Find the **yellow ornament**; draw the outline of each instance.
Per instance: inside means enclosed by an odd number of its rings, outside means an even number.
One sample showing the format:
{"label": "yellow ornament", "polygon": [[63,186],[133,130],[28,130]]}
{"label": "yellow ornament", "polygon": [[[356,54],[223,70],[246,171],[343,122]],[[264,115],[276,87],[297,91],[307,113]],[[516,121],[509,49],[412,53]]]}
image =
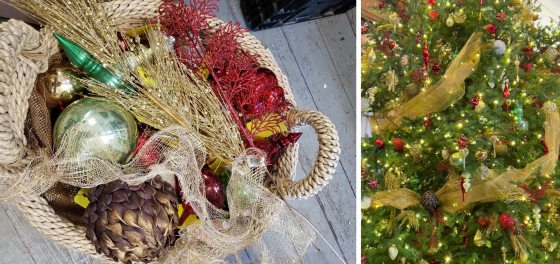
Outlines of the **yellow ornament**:
{"label": "yellow ornament", "polygon": [[483,111],[486,107],[486,105],[482,99],[480,99],[478,104],[475,108],[475,111],[479,113]]}
{"label": "yellow ornament", "polygon": [[550,238],[549,235],[546,235],[544,239],[541,242],[542,246],[547,250],[550,252],[554,251],[556,248],[558,244],[559,243],[555,241]]}
{"label": "yellow ornament", "polygon": [[475,154],[476,159],[479,161],[483,161],[487,159],[488,157],[488,152],[485,150],[478,150]]}
{"label": "yellow ornament", "polygon": [[474,237],[474,244],[479,247],[483,246],[485,244],[485,240],[484,240],[482,232],[479,230],[478,229]]}
{"label": "yellow ornament", "polygon": [[460,24],[464,23],[466,20],[466,14],[461,10],[460,10],[452,15],[455,23]]}
{"label": "yellow ornament", "polygon": [[508,154],[508,145],[503,142],[500,141],[495,144],[495,151],[498,156],[504,156]]}

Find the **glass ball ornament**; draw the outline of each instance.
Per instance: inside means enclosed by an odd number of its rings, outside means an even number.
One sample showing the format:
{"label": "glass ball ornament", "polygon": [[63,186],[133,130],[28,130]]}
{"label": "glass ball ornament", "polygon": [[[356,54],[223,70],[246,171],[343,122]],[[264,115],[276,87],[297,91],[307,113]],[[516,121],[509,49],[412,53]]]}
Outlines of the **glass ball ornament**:
{"label": "glass ball ornament", "polygon": [[459,152],[452,153],[449,159],[451,165],[457,168],[462,167],[464,163],[464,159]]}
{"label": "glass ball ornament", "polygon": [[81,138],[72,138],[66,139],[69,145],[65,151],[76,157],[93,155],[112,162],[125,163],[130,159],[136,148],[138,137],[138,132],[137,125],[134,118],[131,113],[116,103],[100,99],[92,98],[86,98],[77,101],[66,107],[57,120],[54,126],[53,133],[53,138],[55,149],[58,150],[61,146],[64,136],[71,128],[77,130],[77,132],[73,130],[68,136],[79,134]]}
{"label": "glass ball ornament", "polygon": [[85,91],[85,85],[79,79],[85,76],[77,69],[67,62],[50,68],[45,74],[44,83],[46,89],[50,94],[49,96],[56,100],[60,101],[63,105],[67,105],[79,99],[81,94]]}
{"label": "glass ball ornament", "polygon": [[524,119],[519,123],[519,127],[520,129],[525,131],[528,130],[528,122]]}
{"label": "glass ball ornament", "polygon": [[493,44],[495,51],[496,55],[498,55],[500,56],[504,54],[506,50],[506,45],[504,41],[500,40],[495,40]]}

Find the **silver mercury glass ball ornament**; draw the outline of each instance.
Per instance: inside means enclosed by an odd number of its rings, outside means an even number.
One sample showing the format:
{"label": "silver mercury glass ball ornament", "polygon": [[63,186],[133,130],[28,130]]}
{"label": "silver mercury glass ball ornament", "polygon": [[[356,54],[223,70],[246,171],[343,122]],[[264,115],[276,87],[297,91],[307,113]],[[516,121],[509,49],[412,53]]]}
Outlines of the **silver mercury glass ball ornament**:
{"label": "silver mercury glass ball ornament", "polygon": [[[130,112],[119,105],[115,103],[105,100],[93,98],[86,98],[77,101],[71,104],[61,113],[56,122],[53,131],[53,137],[55,149],[59,150],[64,136],[75,136],[79,134],[79,138],[69,138],[65,140],[71,145],[66,150],[73,155],[78,157],[83,156],[96,156],[113,162],[124,163],[130,159],[136,148],[138,136],[138,132],[137,125],[134,118]],[[69,133],[65,135],[71,128],[79,131],[81,133]]]}

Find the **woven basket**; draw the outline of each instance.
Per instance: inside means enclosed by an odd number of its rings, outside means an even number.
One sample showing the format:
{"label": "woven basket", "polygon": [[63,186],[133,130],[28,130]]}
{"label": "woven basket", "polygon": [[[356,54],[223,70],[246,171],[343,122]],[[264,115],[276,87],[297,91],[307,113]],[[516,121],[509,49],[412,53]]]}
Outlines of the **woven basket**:
{"label": "woven basket", "polygon": [[[52,34],[45,31],[39,32],[21,21],[11,20],[0,24],[0,154],[0,173],[5,172],[12,173],[20,171],[28,165],[24,124],[29,107],[28,99],[33,89],[37,75],[47,70],[50,56],[60,51]],[[248,32],[239,41],[244,52],[258,54],[260,66],[269,69],[276,75],[280,86],[284,88],[285,97],[295,106],[287,115],[288,127],[293,128],[300,125],[311,125],[318,135],[319,147],[314,169],[303,179],[298,181],[293,180],[298,154],[298,145],[294,144],[281,156],[274,177],[280,180],[272,191],[283,197],[290,198],[307,198],[317,193],[329,182],[336,167],[340,151],[337,133],[333,124],[321,113],[314,111],[295,109],[296,104],[291,93],[287,79],[278,66],[269,50],[265,49],[261,43]],[[35,197],[22,197],[18,207],[31,224],[50,239],[70,248],[98,258],[108,260],[105,256],[96,252],[94,247],[85,235],[85,228],[74,224],[54,212],[45,199],[35,195]],[[155,16],[161,0],[118,0],[109,2],[101,3],[119,28],[124,29],[140,25],[147,19]],[[217,19],[209,19],[210,33],[214,33],[217,27],[224,22]]]}

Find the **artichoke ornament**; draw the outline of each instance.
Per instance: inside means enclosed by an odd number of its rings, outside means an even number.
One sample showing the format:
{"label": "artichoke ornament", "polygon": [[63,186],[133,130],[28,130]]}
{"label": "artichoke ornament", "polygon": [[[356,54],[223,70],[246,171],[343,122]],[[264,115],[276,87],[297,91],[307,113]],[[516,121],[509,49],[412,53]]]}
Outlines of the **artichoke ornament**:
{"label": "artichoke ornament", "polygon": [[158,176],[139,185],[132,186],[122,181],[116,181],[94,188],[89,195],[90,203],[84,214],[87,225],[86,237],[91,240],[98,252],[102,253],[116,261],[121,261],[126,263],[139,262],[148,262],[158,257],[162,249],[173,243],[176,237],[175,230],[178,224],[177,205],[178,201],[174,188]]}

